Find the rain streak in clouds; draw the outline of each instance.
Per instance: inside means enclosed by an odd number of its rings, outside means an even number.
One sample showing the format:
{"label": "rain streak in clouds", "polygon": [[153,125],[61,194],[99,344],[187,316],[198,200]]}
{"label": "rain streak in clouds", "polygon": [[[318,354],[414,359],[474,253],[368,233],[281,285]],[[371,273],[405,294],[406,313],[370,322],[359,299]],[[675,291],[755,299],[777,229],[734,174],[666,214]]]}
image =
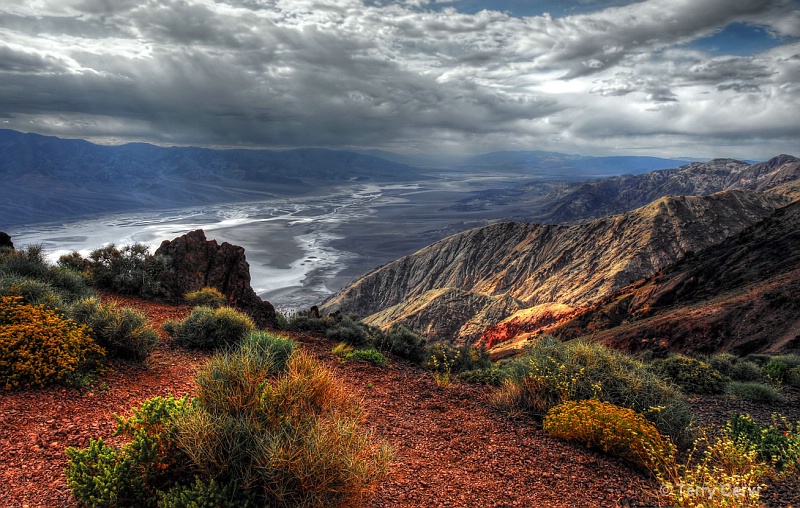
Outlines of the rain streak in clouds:
{"label": "rain streak in clouds", "polygon": [[[620,1],[572,2],[582,8],[557,10],[558,2],[546,2],[553,14],[501,12],[510,2],[475,1],[279,0],[22,0],[0,0],[0,127],[105,142],[139,141],[210,146],[380,148],[404,152],[471,153],[504,149],[542,149],[596,154],[630,154],[757,157],[796,152],[800,139],[800,7],[796,0],[653,0],[626,4]],[[756,51],[699,45],[732,26],[757,27],[768,41]]]}

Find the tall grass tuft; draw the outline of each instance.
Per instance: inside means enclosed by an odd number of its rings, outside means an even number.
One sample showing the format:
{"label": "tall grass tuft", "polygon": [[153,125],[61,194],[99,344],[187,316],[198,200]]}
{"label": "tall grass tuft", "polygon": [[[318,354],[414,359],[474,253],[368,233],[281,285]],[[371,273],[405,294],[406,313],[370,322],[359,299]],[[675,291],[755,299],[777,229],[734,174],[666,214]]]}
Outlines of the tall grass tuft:
{"label": "tall grass tuft", "polygon": [[375,442],[371,434],[360,427],[363,409],[359,401],[318,362],[301,351],[292,352],[282,369],[275,368],[281,355],[279,340],[274,354],[248,355],[246,346],[218,356],[198,373],[198,402],[180,417],[178,439],[181,447],[204,476],[225,480],[257,492],[269,506],[342,506],[355,504],[387,471],[390,455],[388,447]]}

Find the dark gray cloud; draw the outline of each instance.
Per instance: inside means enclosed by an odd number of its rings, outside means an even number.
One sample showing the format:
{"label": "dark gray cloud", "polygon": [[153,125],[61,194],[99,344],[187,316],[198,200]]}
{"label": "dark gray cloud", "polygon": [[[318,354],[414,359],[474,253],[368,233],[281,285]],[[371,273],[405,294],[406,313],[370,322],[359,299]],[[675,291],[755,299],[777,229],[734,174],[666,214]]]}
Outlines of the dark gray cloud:
{"label": "dark gray cloud", "polygon": [[[682,46],[686,42],[711,33],[736,20],[764,23],[774,34],[787,32],[784,21],[795,14],[792,2],[758,0],[686,2],[650,0],[573,16],[522,18],[488,10],[467,14],[423,0],[369,5],[359,0],[145,0],[41,0],[0,7],[0,126],[60,135],[187,144],[261,146],[368,146],[399,149],[478,151],[511,148],[542,148],[601,153],[668,145],[682,137],[695,144],[701,135],[714,140],[694,155],[715,155],[722,139],[736,139],[738,149],[772,150],[793,139],[800,121],[784,112],[800,97],[800,44],[791,41],[753,57],[722,56],[713,58]],[[765,144],[757,132],[769,132],[781,141]],[[777,128],[761,119],[771,112]],[[748,115],[758,115],[759,121],[745,121]],[[758,138],[758,145],[741,141]]]}

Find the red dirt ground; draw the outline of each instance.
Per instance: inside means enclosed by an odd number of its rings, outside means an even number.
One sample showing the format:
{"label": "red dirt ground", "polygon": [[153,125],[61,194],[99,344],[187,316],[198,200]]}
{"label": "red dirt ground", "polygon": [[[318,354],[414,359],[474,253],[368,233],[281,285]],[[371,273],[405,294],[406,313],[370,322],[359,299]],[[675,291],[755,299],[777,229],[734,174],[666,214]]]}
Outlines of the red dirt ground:
{"label": "red dirt ground", "polygon": [[[388,476],[364,505],[368,507],[538,507],[657,506],[658,483],[631,470],[624,463],[557,440],[527,423],[507,420],[491,409],[485,401],[487,388],[458,384],[441,389],[424,370],[395,361],[382,368],[363,363],[341,364],[330,352],[333,343],[304,335],[293,336],[363,397],[368,413],[367,425],[395,448],[395,458]],[[166,340],[153,355],[148,369],[118,364],[89,389],[64,389],[60,387],[0,394],[0,501],[7,507],[76,507],[65,482],[66,446],[86,446],[90,437],[109,438],[114,430],[114,413],[127,414],[131,407],[150,397],[172,393],[179,397],[194,390],[193,374],[209,356],[170,347]],[[189,309],[118,297],[122,304],[134,306],[145,312],[156,328],[167,319],[180,319]]]}

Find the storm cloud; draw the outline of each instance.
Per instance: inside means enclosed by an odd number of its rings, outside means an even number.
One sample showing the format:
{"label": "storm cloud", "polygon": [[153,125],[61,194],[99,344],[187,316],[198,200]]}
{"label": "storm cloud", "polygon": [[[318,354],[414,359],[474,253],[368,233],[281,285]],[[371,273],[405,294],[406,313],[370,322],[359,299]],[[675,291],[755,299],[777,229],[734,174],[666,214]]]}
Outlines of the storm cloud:
{"label": "storm cloud", "polygon": [[[330,0],[113,0],[33,0],[0,7],[0,127],[109,142],[142,141],[169,144],[259,147],[323,146],[337,148],[374,147],[399,151],[458,152],[541,148],[594,154],[639,153],[670,155],[765,157],[781,152],[797,152],[800,118],[790,113],[800,101],[800,43],[797,39],[798,4],[794,1],[761,0],[684,2],[652,0],[560,17],[547,14],[520,17],[488,8],[474,13],[458,12],[459,2]],[[763,26],[776,41],[772,48],[753,55],[709,54],[693,48],[691,42],[718,33],[733,22]]]}

